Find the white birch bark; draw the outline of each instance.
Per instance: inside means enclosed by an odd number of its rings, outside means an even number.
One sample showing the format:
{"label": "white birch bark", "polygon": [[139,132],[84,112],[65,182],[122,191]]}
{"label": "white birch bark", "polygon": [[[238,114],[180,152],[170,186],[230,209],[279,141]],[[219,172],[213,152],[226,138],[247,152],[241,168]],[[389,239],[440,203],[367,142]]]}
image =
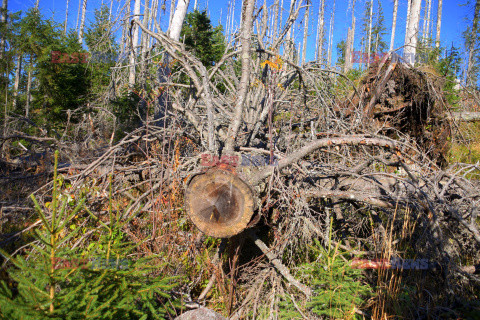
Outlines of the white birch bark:
{"label": "white birch bark", "polygon": [[437,16],[436,31],[436,45],[435,43],[436,48],[439,48],[440,46],[440,35],[441,29],[442,11],[442,6],[443,0],[438,0]]}
{"label": "white birch bark", "polygon": [[80,24],[78,32],[79,43],[83,44],[83,33],[84,29],[86,12],[87,0],[83,0],[82,6],[82,10]]}
{"label": "white birch bark", "polygon": [[410,7],[407,28],[405,38],[404,58],[408,64],[413,65],[415,64],[415,59],[417,43],[420,16],[421,6],[421,0],[410,0]]}
{"label": "white birch bark", "polygon": [[389,50],[392,51],[394,47],[395,34],[396,30],[396,26],[398,9],[398,0],[394,0],[393,16],[392,23],[392,28],[391,35],[390,46]]}

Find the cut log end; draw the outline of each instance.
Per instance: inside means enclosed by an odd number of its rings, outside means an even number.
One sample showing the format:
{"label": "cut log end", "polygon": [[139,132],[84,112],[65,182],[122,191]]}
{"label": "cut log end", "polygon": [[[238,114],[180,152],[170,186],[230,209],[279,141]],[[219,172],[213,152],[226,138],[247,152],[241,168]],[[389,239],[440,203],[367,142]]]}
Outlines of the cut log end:
{"label": "cut log end", "polygon": [[210,236],[221,238],[227,238],[238,234],[246,228],[252,217],[254,209],[253,193],[250,187],[239,177],[231,172],[216,168],[196,176],[192,179],[187,187],[185,197],[185,204],[187,213],[194,224],[204,233]]}

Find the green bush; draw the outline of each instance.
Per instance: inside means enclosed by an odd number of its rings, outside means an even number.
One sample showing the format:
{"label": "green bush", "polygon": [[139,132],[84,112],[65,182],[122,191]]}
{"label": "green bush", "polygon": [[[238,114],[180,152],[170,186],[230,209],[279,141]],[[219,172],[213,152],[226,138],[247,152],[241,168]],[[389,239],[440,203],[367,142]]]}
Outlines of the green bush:
{"label": "green bush", "polygon": [[[6,270],[9,280],[0,282],[0,318],[11,319],[161,319],[174,308],[181,306],[176,302],[171,300],[168,292],[178,283],[178,277],[164,277],[154,274],[160,267],[156,264],[157,256],[151,256],[134,260],[127,260],[128,255],[140,244],[132,244],[124,240],[123,227],[130,221],[122,219],[121,213],[112,213],[110,192],[109,221],[104,223],[86,208],[84,198],[77,201],[60,190],[62,179],[56,173],[58,158],[58,151],[55,155],[55,171],[53,185],[52,202],[43,209],[32,195],[41,223],[35,230],[35,241],[30,245],[31,249],[25,256],[18,254],[13,256],[2,251],[2,255],[13,264]],[[95,230],[99,232],[97,239],[85,248],[73,248],[72,243],[83,236],[79,231],[83,229],[70,223],[75,216],[81,213],[92,216],[99,225]]]}

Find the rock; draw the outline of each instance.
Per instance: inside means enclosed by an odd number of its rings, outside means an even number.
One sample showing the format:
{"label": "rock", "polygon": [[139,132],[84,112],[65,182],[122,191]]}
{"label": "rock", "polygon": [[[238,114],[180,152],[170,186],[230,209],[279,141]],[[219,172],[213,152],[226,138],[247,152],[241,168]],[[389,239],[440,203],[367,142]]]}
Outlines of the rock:
{"label": "rock", "polygon": [[212,310],[205,308],[201,307],[201,308],[189,311],[175,318],[175,320],[228,320],[220,314]]}

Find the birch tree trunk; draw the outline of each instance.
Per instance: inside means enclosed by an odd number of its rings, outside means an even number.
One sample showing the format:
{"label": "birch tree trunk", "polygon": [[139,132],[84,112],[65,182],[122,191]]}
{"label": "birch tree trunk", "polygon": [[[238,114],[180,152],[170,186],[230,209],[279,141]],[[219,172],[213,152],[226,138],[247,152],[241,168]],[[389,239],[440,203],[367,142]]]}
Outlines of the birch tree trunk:
{"label": "birch tree trunk", "polygon": [[322,61],[323,50],[324,32],[324,12],[325,0],[320,0],[319,7],[319,14],[317,32],[317,56],[316,54],[317,59],[317,63],[321,63]]}
{"label": "birch tree trunk", "polygon": [[442,6],[443,0],[438,0],[437,16],[436,33],[436,45],[435,43],[436,48],[439,48],[440,46],[440,33],[441,29],[442,11]]}
{"label": "birch tree trunk", "polygon": [[83,0],[82,7],[82,11],[81,15],[80,26],[78,32],[79,43],[82,44],[83,42],[83,33],[85,21],[86,12],[87,0]]}
{"label": "birch tree trunk", "polygon": [[309,14],[311,3],[309,0],[307,0],[306,5],[307,3],[304,20],[304,32],[303,37],[302,54],[301,65],[304,65],[305,63],[306,55],[306,51],[308,34]]}
{"label": "birch tree trunk", "polygon": [[243,14],[241,29],[241,46],[242,44],[241,53],[241,76],[239,84],[238,97],[236,103],[235,102],[234,116],[233,120],[228,129],[228,131],[225,146],[226,152],[232,152],[235,145],[235,140],[238,134],[238,131],[241,124],[243,111],[248,90],[250,84],[251,62],[250,52],[251,44],[251,37],[253,26],[253,15],[255,3],[255,0],[243,0],[242,16]]}
{"label": "birch tree trunk", "polygon": [[395,34],[396,30],[396,26],[398,7],[398,0],[394,0],[393,18],[392,21],[392,28],[391,35],[390,46],[389,50],[392,51],[394,47]]}
{"label": "birch tree trunk", "polygon": [[[131,40],[131,44],[129,59],[130,68],[129,71],[129,88],[131,89],[134,87],[136,79],[135,52],[138,47],[139,35],[139,29],[137,25],[132,25],[132,31],[133,35]],[[135,0],[134,7],[134,19],[138,19],[140,15],[141,0]]]}
{"label": "birch tree trunk", "polygon": [[469,46],[468,51],[469,51],[467,71],[466,75],[467,85],[471,85],[472,83],[472,75],[474,68],[475,62],[474,64],[475,57],[475,53],[474,55],[476,44],[477,46],[478,27],[478,23],[480,11],[480,0],[477,0],[476,2],[473,22],[472,29],[469,41]]}
{"label": "birch tree trunk", "polygon": [[69,0],[67,0],[66,3],[65,19],[64,26],[64,35],[68,34],[67,33],[67,28],[68,16]]}
{"label": "birch tree trunk", "polygon": [[410,0],[409,5],[409,14],[407,28],[405,38],[404,58],[408,65],[409,63],[412,67],[415,63],[415,59],[417,43],[419,25],[421,6],[421,0]]}
{"label": "birch tree trunk", "polygon": [[18,92],[20,80],[21,71],[22,63],[22,57],[20,54],[17,59],[17,63],[16,68],[14,85],[13,98],[13,107],[14,111],[17,105]]}

